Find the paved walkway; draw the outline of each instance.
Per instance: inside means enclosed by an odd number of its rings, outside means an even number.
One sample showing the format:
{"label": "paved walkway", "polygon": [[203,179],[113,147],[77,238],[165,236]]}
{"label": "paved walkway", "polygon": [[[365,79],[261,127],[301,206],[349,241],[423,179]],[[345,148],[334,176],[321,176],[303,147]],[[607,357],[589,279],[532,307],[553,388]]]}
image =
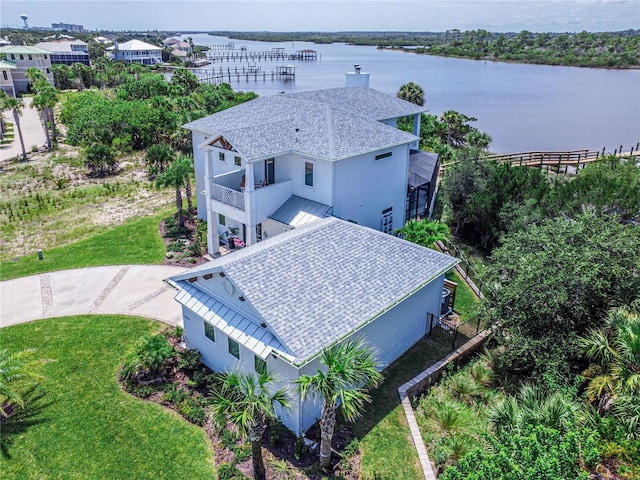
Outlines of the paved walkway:
{"label": "paved walkway", "polygon": [[[32,97],[22,98],[24,104],[20,121],[21,129],[27,154],[30,154],[32,145],[37,145],[39,148],[46,144],[46,138],[40,118],[40,115],[37,109],[31,107]],[[11,143],[4,145],[0,145],[0,161],[8,160],[22,154],[22,150],[19,137],[18,131],[14,124],[14,138]],[[12,110],[1,113],[7,122],[11,123],[15,122]]]}
{"label": "paved walkway", "polygon": [[173,325],[182,325],[181,307],[174,299],[176,291],[162,281],[185,270],[187,268],[158,265],[125,265],[96,267],[52,272],[0,282],[0,327],[8,326],[45,318],[85,314],[123,314],[139,316],[157,320]]}

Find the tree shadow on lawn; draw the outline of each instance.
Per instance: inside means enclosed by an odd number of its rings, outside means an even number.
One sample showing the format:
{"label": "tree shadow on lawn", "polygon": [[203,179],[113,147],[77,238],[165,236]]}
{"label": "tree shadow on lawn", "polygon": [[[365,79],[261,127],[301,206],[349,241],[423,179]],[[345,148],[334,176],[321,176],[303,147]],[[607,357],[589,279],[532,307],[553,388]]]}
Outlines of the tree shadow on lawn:
{"label": "tree shadow on lawn", "polygon": [[46,398],[46,392],[39,385],[33,385],[24,395],[25,406],[23,408],[17,407],[12,407],[8,417],[1,417],[0,424],[1,429],[0,440],[0,449],[4,458],[11,459],[10,448],[15,438],[26,431],[31,427],[51,420],[41,414],[54,403],[51,400]]}
{"label": "tree shadow on lawn", "polygon": [[[372,403],[367,405],[362,417],[351,425],[357,437],[362,438],[394,410],[400,403],[398,392],[399,387],[447,355],[452,352],[451,346],[438,343],[428,337],[424,337],[383,371],[384,381],[379,387],[371,391]],[[461,341],[468,340],[459,335]]]}

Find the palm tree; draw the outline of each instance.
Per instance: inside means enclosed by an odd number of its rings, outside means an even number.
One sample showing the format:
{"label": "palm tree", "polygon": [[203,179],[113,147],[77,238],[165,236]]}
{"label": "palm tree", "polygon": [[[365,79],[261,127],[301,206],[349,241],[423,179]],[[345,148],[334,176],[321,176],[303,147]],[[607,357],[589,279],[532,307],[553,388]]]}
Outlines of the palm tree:
{"label": "palm tree", "polygon": [[380,366],[376,360],[374,350],[365,346],[362,340],[349,340],[324,349],[319,360],[324,369],[318,369],[316,375],[303,375],[296,381],[297,387],[303,399],[310,393],[323,398],[320,425],[321,430],[320,463],[321,468],[327,469],[330,465],[331,459],[331,444],[336,422],[336,410],[339,405],[344,418],[348,421],[352,421],[360,416],[365,403],[372,401],[365,389],[378,386],[382,382],[383,376],[378,370]]}
{"label": "palm tree", "polygon": [[22,154],[23,160],[26,160],[27,156],[20,124],[20,118],[24,105],[22,101],[16,98],[9,98],[5,100],[5,106],[8,110],[12,110],[16,127],[18,132],[21,145],[22,149]]}
{"label": "palm tree", "polygon": [[0,140],[4,140],[5,130],[5,122],[3,114],[6,109],[7,111],[6,100],[9,98],[7,94],[4,90],[0,89]]}
{"label": "palm tree", "polygon": [[45,132],[47,145],[47,150],[52,150],[52,144],[48,126],[48,118],[49,114],[48,109],[46,105],[46,101],[44,97],[39,95],[37,95],[32,98],[31,108],[36,108],[40,113],[41,111],[43,128]]}
{"label": "palm tree", "polygon": [[238,371],[221,374],[219,385],[212,390],[212,415],[215,422],[219,427],[225,427],[227,420],[236,425],[245,437],[250,437],[254,475],[255,480],[264,480],[266,475],[261,447],[261,440],[267,426],[268,421],[276,419],[276,408],[290,408],[291,402],[288,390],[283,387],[272,393],[271,385],[276,381],[273,372],[266,371],[256,374]]}
{"label": "palm tree", "polygon": [[489,407],[489,421],[499,431],[516,431],[528,426],[534,426],[541,425],[561,431],[566,430],[567,426],[573,422],[578,408],[576,404],[564,398],[562,392],[544,393],[541,389],[525,383],[515,397],[509,396]]}
{"label": "palm tree", "polygon": [[8,416],[7,408],[14,405],[24,407],[25,403],[21,392],[17,385],[21,381],[38,379],[43,378],[36,372],[35,368],[45,362],[33,358],[36,349],[26,349],[14,353],[10,353],[3,348],[0,352],[0,415],[4,416]]}
{"label": "palm tree", "polygon": [[177,219],[179,228],[184,228],[183,202],[182,198],[181,189],[186,186],[189,181],[189,177],[191,173],[191,164],[187,157],[179,157],[173,162],[169,166],[165,172],[164,172],[156,178],[156,185],[164,187],[171,187],[175,188],[176,196]]}
{"label": "palm tree", "polygon": [[415,104],[420,106],[424,106],[424,91],[421,86],[413,82],[409,82],[401,86],[397,94],[397,97]]}
{"label": "palm tree", "polygon": [[[632,309],[621,307],[608,313],[606,328],[591,331],[586,338],[581,339],[580,344],[588,359],[597,364],[597,375],[589,375],[590,368],[584,376],[591,377],[587,390],[587,394],[590,400],[597,403],[599,412],[604,414],[610,410],[624,422],[634,425],[629,434],[633,436],[640,436],[640,406],[637,401],[633,403],[633,398],[640,398],[640,315]],[[622,404],[631,408],[621,408]]]}

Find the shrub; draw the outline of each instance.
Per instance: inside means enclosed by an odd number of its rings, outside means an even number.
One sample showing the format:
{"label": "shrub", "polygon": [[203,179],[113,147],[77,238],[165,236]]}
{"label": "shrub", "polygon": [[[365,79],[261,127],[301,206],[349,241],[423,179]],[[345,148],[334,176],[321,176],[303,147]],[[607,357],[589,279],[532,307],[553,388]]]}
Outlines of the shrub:
{"label": "shrub", "polygon": [[112,148],[106,145],[101,144],[97,144],[86,147],[85,152],[85,167],[87,167],[91,176],[100,176],[109,175],[115,173],[118,168],[118,164],[115,158],[115,154]]}
{"label": "shrub", "polygon": [[206,411],[203,403],[200,399],[193,397],[188,397],[177,404],[177,410],[190,422],[200,426],[204,425],[206,418]]}
{"label": "shrub", "polygon": [[234,466],[224,462],[219,465],[218,470],[218,480],[244,480],[246,477]]}
{"label": "shrub", "polygon": [[275,447],[279,447],[282,443],[283,435],[286,429],[282,423],[278,421],[274,421],[271,425],[269,433],[269,442]]}
{"label": "shrub", "polygon": [[153,380],[153,377],[160,375],[162,371],[170,362],[173,358],[175,351],[166,338],[161,333],[153,336],[141,338],[136,344],[136,350],[129,357],[122,368],[121,375],[121,379],[133,379],[138,381]]}
{"label": "shrub", "polygon": [[194,371],[201,366],[201,353],[196,349],[188,349],[178,354],[178,364],[179,368],[185,370],[190,371]]}
{"label": "shrub", "polygon": [[164,390],[163,399],[165,402],[177,405],[179,403],[185,400],[189,397],[189,392],[185,390],[176,387],[176,385],[171,383],[166,386]]}

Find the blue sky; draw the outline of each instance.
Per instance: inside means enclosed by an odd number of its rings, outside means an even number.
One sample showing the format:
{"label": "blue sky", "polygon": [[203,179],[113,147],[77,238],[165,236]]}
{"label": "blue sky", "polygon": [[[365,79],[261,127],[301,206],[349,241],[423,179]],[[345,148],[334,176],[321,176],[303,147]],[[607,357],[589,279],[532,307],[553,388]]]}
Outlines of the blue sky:
{"label": "blue sky", "polygon": [[88,0],[0,0],[0,23],[4,26],[22,26],[21,14],[27,14],[30,26],[50,26],[52,22],[77,23],[93,30],[176,30],[207,31],[211,30],[264,31],[439,31],[456,28],[463,30],[482,29],[498,32],[529,30],[535,32],[613,31],[640,28],[640,0],[364,0],[231,0],[146,0],[142,1],[112,0],[108,1]]}

